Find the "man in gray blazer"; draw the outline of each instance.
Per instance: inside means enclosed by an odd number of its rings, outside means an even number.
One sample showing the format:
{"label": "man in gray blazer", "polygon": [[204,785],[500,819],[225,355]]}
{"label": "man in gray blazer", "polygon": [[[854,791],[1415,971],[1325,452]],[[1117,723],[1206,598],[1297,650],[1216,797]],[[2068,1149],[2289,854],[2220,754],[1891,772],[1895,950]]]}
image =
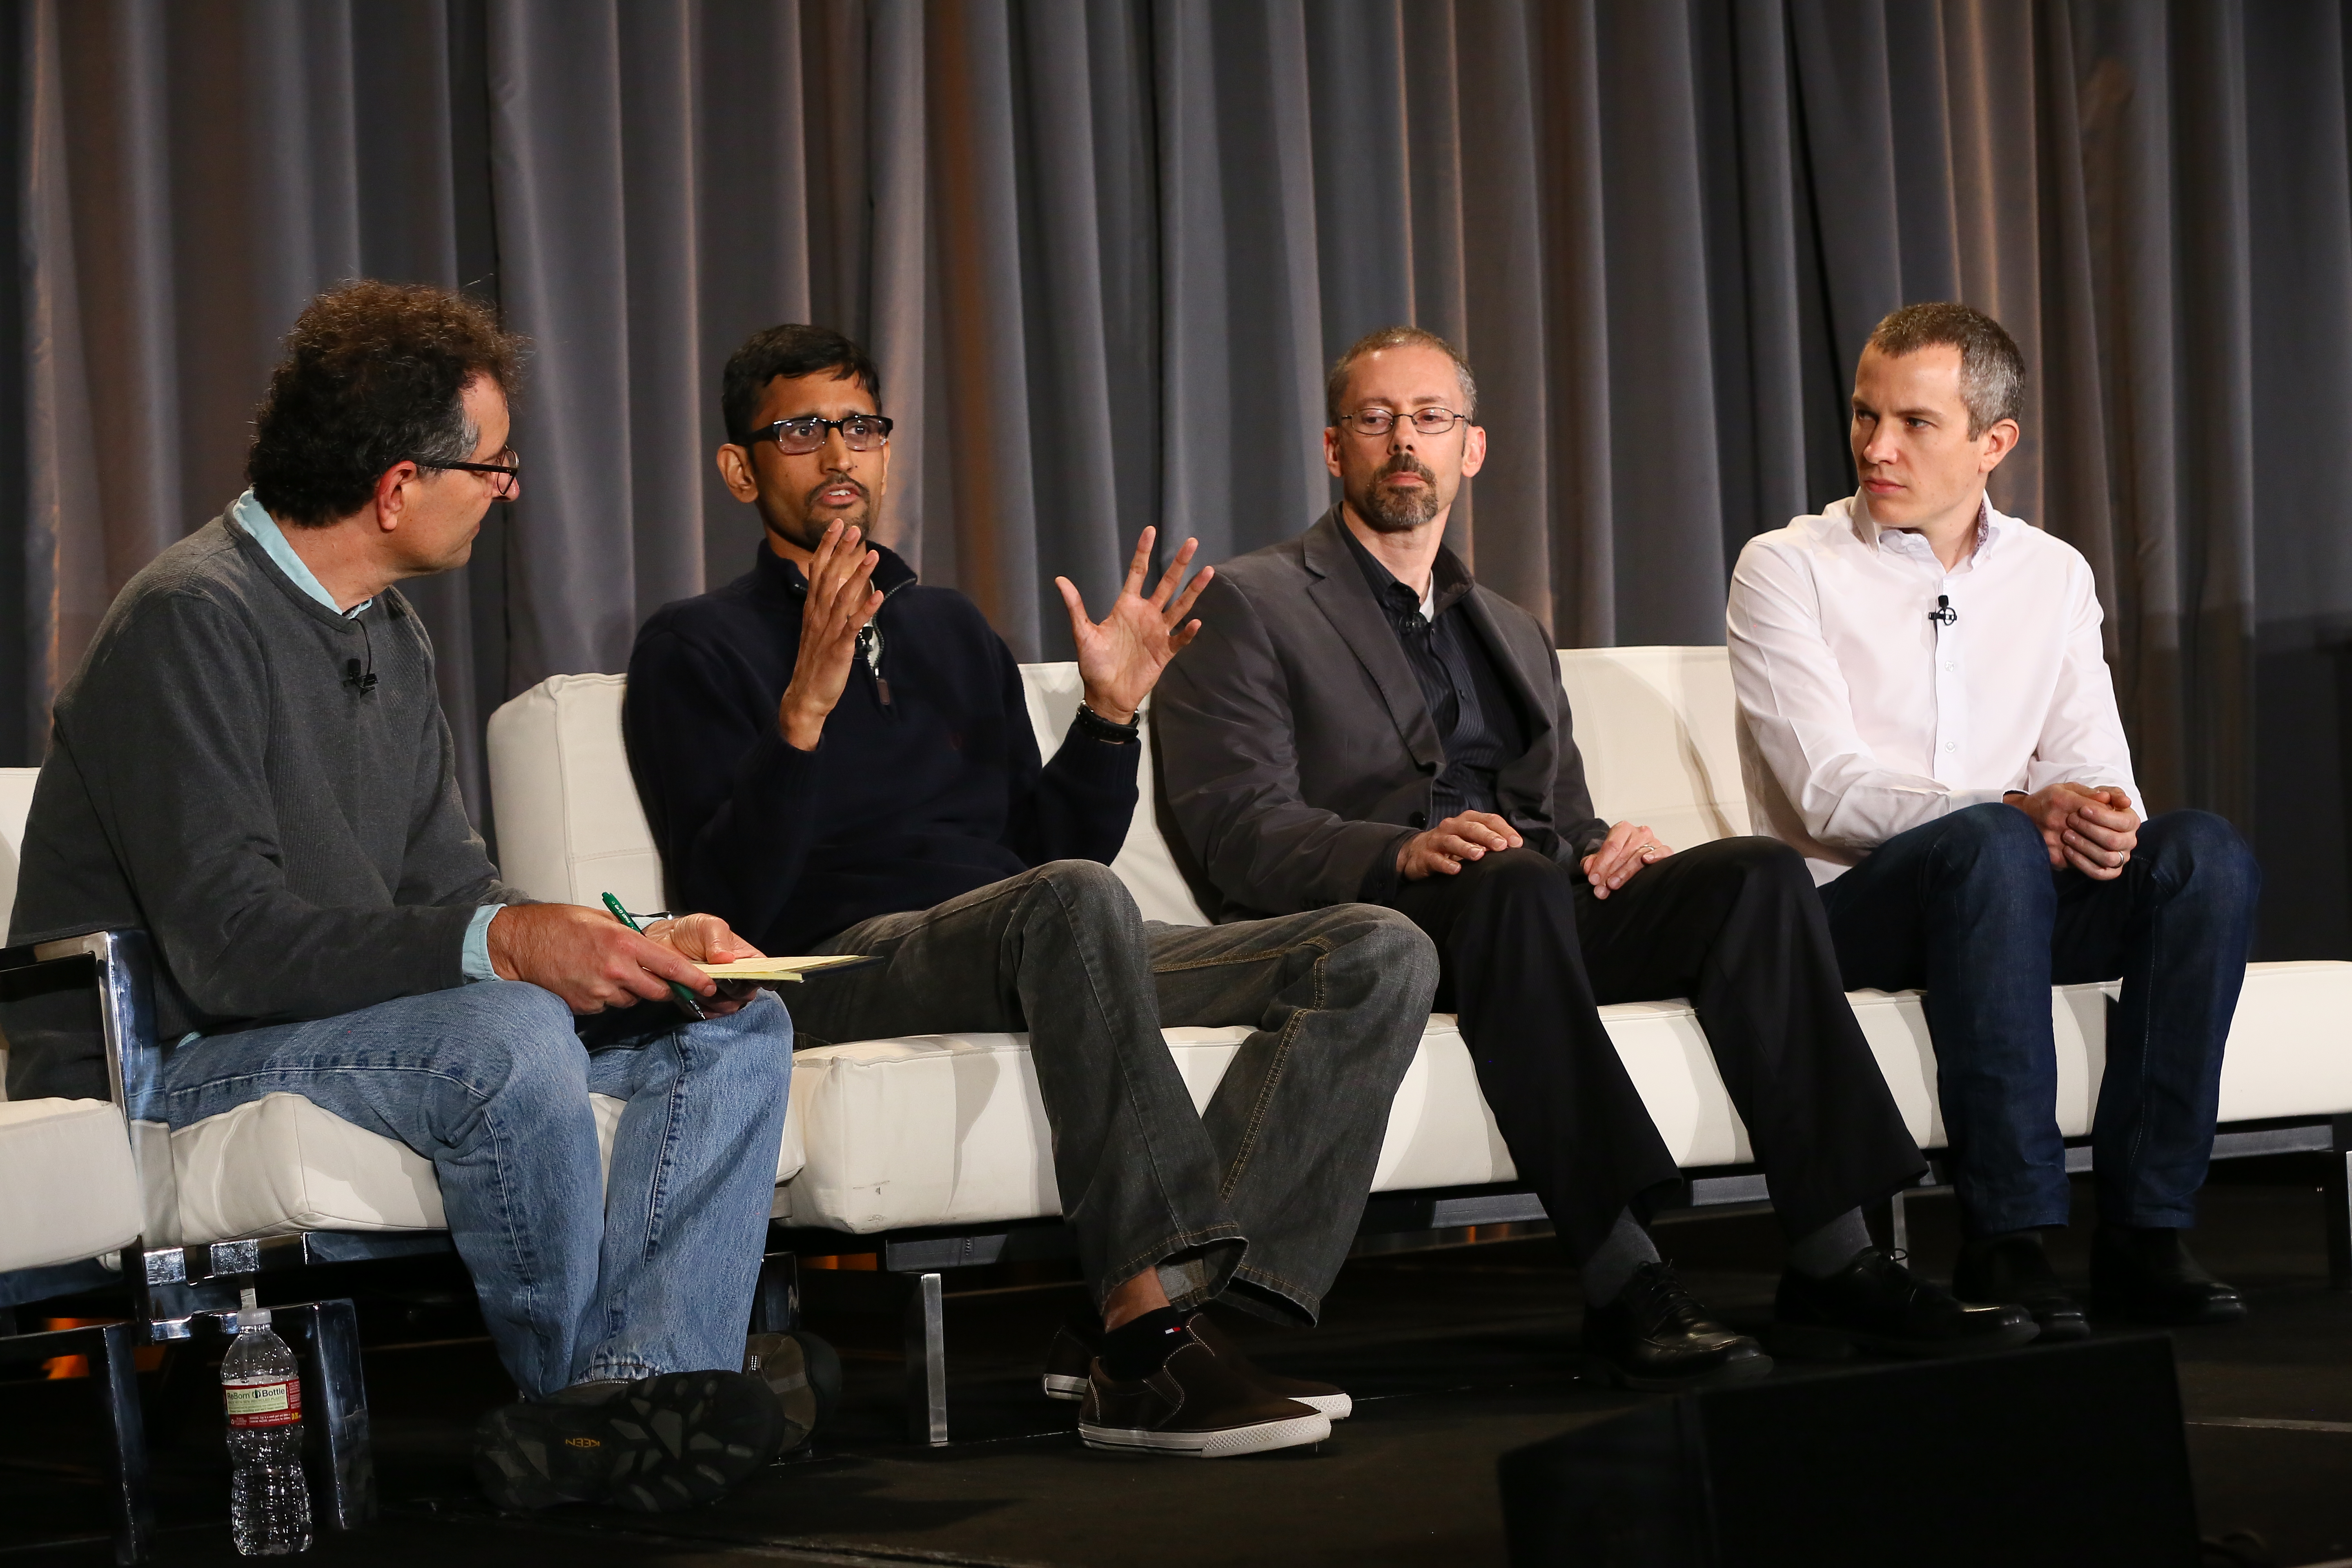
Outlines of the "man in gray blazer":
{"label": "man in gray blazer", "polygon": [[2035,1327],[2019,1308],[1965,1306],[1871,1244],[1859,1209],[1915,1180],[1924,1167],[1843,996],[1835,957],[1801,858],[1767,837],[1725,839],[1675,855],[1644,826],[1594,816],[1549,635],[1533,617],[1474,581],[1441,541],[1455,493],[1487,456],[1470,367],[1442,338],[1402,326],[1370,334],[1339,359],[1327,384],[1326,459],[1344,499],[1303,535],[1223,565],[1200,604],[1204,630],[1162,677],[1154,721],[1165,796],[1209,905],[1228,919],[1360,900],[1397,908],[1426,930],[1443,956],[1439,1006],[1454,1008],[1517,1171],[1540,1194],[1585,1287],[1584,1350],[1604,1374],[1628,1387],[1665,1388],[1759,1375],[1771,1364],[1756,1341],[1717,1323],[1661,1260],[1642,1220],[1679,1177],[1596,1014],[1605,1002],[1691,997],[1791,1241],[1777,1308],[1776,1349],[1944,1355],[2023,1342]]}

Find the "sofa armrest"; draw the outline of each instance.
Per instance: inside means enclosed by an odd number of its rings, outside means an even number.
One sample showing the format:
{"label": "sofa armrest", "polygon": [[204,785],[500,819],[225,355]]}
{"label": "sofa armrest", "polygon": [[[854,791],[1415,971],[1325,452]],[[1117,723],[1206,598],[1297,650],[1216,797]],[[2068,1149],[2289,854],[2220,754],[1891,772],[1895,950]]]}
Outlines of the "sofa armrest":
{"label": "sofa armrest", "polygon": [[154,1037],[152,946],[146,932],[137,929],[99,931],[0,950],[0,973],[19,972],[86,959],[92,963],[110,1099],[123,1110],[127,1120],[161,1120],[161,1077],[167,1047]]}

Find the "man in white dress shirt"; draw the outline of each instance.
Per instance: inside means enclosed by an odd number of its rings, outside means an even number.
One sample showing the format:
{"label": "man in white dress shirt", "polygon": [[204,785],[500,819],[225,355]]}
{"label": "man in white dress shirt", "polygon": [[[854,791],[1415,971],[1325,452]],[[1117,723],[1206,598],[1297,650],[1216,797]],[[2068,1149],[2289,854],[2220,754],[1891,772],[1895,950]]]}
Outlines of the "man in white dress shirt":
{"label": "man in white dress shirt", "polygon": [[2089,564],[2071,545],[1989,505],[1986,479],[2018,442],[2022,358],[2000,324],[1968,306],[1935,302],[1899,309],[1876,327],[1856,368],[1850,431],[1860,493],[1748,542],[1735,570],[1727,614],[1746,783],[1758,827],[1799,847],[1813,869],[1849,987],[1924,988],[1966,1237],[1953,1286],[1962,1298],[2025,1305],[2051,1340],[2082,1336],[2086,1319],[2044,1255],[2042,1232],[2068,1223],[2071,1197],[2056,1111],[2050,985],[2120,979],[2092,1140],[2100,1221],[2091,1270],[2095,1310],[2151,1322],[2214,1322],[2243,1316],[2242,1297],[2201,1269],[2182,1243],[2210,1159],[2224,1041],[2243,976],[2261,877],[2249,849],[2225,820],[2182,810],[2145,821],[2101,642],[2102,614]]}

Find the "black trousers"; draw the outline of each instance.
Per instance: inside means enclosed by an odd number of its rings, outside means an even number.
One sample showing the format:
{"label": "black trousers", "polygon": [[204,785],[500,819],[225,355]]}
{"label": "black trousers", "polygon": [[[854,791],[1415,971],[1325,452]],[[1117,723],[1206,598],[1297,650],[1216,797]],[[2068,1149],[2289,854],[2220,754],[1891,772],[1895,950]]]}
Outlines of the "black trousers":
{"label": "black trousers", "polygon": [[1847,1003],[1822,910],[1801,856],[1775,839],[1740,837],[1705,844],[1649,865],[1605,900],[1596,899],[1583,876],[1528,848],[1501,852],[1402,888],[1395,903],[1435,941],[1443,963],[1437,1005],[1457,1012],[1482,1084],[1521,1177],[1536,1189],[1572,1258],[1589,1257],[1626,1206],[1644,1216],[1679,1175],[1595,1010],[1600,1004],[1688,997],[1764,1173],[1784,1233],[1793,1239],[1914,1181],[1926,1168]]}

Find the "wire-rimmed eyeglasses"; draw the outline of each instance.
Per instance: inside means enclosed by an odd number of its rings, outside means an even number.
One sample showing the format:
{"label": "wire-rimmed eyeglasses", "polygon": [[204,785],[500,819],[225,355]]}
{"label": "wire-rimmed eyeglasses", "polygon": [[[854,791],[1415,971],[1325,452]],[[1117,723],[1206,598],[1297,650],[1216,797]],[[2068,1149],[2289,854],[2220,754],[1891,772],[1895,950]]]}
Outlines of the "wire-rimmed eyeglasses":
{"label": "wire-rimmed eyeglasses", "polygon": [[751,442],[772,441],[786,455],[807,455],[823,447],[830,432],[838,431],[849,451],[866,452],[886,444],[895,425],[893,419],[878,415],[853,414],[838,420],[809,416],[779,420],[752,433]]}
{"label": "wire-rimmed eyeglasses", "polygon": [[[1339,416],[1339,422],[1360,435],[1376,437],[1390,434],[1401,416],[1396,411],[1378,406],[1368,406]],[[1406,416],[1415,431],[1423,437],[1437,437],[1451,431],[1456,425],[1467,421],[1470,416],[1438,406],[1418,408]]]}
{"label": "wire-rimmed eyeglasses", "polygon": [[510,498],[520,487],[520,458],[510,447],[498,454],[499,461],[489,463],[413,459],[418,468],[440,470],[457,470],[481,474],[488,477],[493,497],[503,500]]}

